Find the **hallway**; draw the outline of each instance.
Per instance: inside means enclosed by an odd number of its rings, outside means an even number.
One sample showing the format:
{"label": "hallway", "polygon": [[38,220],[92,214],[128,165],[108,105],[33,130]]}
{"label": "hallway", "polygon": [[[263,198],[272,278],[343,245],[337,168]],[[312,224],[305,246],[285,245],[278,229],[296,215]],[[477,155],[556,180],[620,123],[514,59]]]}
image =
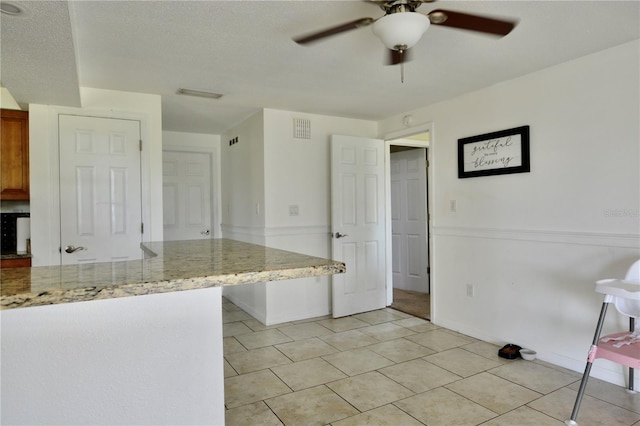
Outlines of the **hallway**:
{"label": "hallway", "polygon": [[393,303],[389,306],[392,308],[419,318],[430,320],[430,294],[407,290],[404,290],[393,288]]}

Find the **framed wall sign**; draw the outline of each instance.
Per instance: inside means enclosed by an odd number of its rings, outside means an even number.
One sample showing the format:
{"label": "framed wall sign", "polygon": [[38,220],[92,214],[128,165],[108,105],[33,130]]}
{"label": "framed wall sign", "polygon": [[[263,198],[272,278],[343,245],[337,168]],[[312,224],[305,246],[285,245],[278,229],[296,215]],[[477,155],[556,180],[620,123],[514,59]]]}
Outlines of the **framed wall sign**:
{"label": "framed wall sign", "polygon": [[517,173],[530,172],[529,139],[529,125],[475,136],[458,139],[458,177],[462,178]]}

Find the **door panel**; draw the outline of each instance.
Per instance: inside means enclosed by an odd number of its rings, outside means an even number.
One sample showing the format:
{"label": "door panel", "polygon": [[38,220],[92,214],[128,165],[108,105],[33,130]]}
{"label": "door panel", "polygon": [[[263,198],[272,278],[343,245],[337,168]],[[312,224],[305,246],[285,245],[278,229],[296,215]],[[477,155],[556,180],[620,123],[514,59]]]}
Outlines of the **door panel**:
{"label": "door panel", "polygon": [[391,154],[390,170],[391,174],[392,225],[393,255],[393,288],[416,291],[425,293],[429,292],[427,237],[427,225],[426,214],[427,210],[426,193],[426,153],[424,149],[416,149]]}
{"label": "door panel", "polygon": [[[141,236],[141,185],[139,140],[140,136],[140,121],[68,115],[60,114],[59,121],[61,236],[61,264],[68,264],[140,259],[143,254],[140,248]],[[66,247],[81,248],[70,253],[65,251]]]}
{"label": "door panel", "polygon": [[211,156],[207,153],[202,153],[171,151],[163,151],[163,202],[164,224],[164,239],[168,241],[173,240],[187,240],[207,238],[211,238]]}
{"label": "door panel", "polygon": [[341,136],[332,136],[331,144],[332,162],[331,170],[332,182],[332,257],[346,263],[347,273],[333,276],[333,317],[339,317],[381,308],[386,306],[385,271],[384,166],[384,142],[380,140]]}

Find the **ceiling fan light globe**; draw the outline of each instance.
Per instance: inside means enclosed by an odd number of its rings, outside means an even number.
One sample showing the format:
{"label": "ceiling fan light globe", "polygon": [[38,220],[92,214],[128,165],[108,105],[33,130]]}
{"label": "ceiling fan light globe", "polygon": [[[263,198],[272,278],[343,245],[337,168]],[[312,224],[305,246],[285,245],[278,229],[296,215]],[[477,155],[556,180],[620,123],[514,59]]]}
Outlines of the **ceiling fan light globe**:
{"label": "ceiling fan light globe", "polygon": [[393,50],[398,46],[404,45],[408,49],[415,45],[420,39],[422,35],[428,28],[430,24],[429,18],[425,15],[415,12],[402,12],[389,14],[384,16],[373,23],[372,28],[373,33],[381,40],[386,47]]}

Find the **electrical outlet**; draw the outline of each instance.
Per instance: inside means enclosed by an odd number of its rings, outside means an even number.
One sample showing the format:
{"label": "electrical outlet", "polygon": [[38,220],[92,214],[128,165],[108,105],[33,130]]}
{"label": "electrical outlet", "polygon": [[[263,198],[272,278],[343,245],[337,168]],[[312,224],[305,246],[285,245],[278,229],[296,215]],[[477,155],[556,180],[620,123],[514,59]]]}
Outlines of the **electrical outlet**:
{"label": "electrical outlet", "polygon": [[457,212],[457,200],[450,200],[450,212],[454,213]]}
{"label": "electrical outlet", "polygon": [[290,205],[289,208],[289,216],[298,216],[299,214],[299,206],[297,205]]}
{"label": "electrical outlet", "polygon": [[473,298],[474,296],[474,286],[471,284],[467,284],[466,287],[466,293],[467,297]]}

